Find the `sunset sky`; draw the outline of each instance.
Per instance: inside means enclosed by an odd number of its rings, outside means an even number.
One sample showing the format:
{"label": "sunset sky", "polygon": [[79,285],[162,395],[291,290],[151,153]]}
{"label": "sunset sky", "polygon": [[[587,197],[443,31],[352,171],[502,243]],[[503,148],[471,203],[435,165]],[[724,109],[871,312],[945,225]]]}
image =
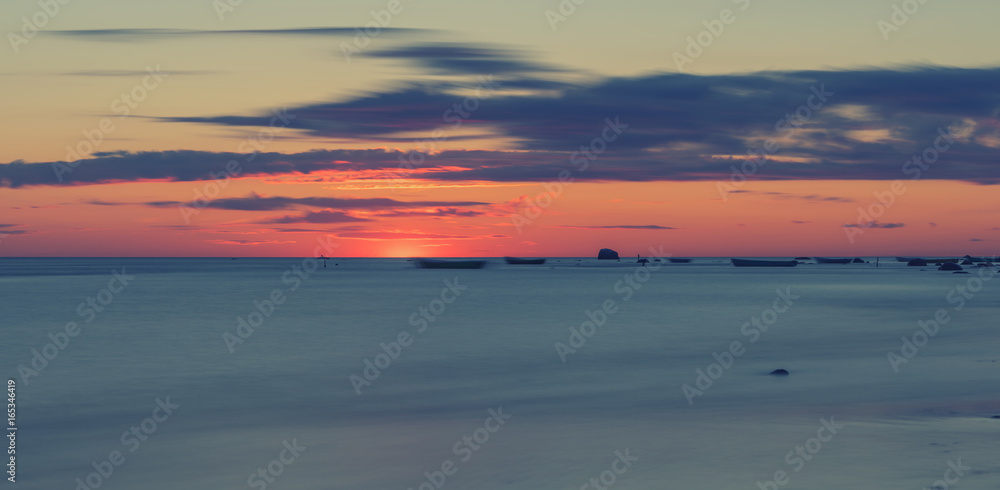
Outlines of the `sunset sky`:
{"label": "sunset sky", "polygon": [[284,0],[42,0],[0,4],[0,26],[4,33],[0,72],[0,256],[309,256],[324,236],[339,244],[337,256],[594,256],[604,246],[630,257],[656,246],[675,256],[858,256],[1000,254],[1000,30],[1000,3],[993,1],[806,0],[542,1],[375,0],[355,1]]}

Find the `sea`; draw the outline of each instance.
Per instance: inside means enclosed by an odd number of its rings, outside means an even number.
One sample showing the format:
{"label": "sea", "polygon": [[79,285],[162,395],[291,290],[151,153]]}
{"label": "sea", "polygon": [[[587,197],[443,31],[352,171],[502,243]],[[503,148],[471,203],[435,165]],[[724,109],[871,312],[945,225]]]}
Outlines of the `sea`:
{"label": "sea", "polygon": [[694,258],[691,263],[599,261],[594,258],[549,258],[544,265],[511,265],[492,257],[482,269],[420,269],[409,259],[337,258],[326,261],[296,258],[0,258],[0,364],[9,379],[5,478],[21,489],[276,489],[436,490],[441,489],[853,489],[1000,489],[1000,282],[996,267],[966,266],[966,275],[866,256],[866,264],[800,264],[790,268],[735,268],[727,258]]}

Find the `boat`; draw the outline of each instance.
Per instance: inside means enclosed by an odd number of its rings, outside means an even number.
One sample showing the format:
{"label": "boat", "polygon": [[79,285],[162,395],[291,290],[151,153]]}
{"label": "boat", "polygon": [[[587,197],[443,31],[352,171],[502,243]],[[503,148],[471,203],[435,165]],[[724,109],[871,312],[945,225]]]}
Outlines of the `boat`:
{"label": "boat", "polygon": [[508,257],[504,257],[507,264],[518,265],[540,265],[545,263],[546,259],[542,258],[534,258],[528,259],[522,258]]}
{"label": "boat", "polygon": [[731,261],[734,266],[739,267],[794,267],[799,263],[795,260],[762,260],[740,259],[732,258]]}
{"label": "boat", "polygon": [[669,258],[670,263],[690,263],[692,259],[688,258]]}
{"label": "boat", "polygon": [[852,262],[852,258],[833,258],[815,257],[814,259],[817,263],[822,264],[847,264]]}
{"label": "boat", "polygon": [[430,259],[416,259],[418,267],[429,269],[480,269],[484,267],[487,261],[483,260],[452,260]]}

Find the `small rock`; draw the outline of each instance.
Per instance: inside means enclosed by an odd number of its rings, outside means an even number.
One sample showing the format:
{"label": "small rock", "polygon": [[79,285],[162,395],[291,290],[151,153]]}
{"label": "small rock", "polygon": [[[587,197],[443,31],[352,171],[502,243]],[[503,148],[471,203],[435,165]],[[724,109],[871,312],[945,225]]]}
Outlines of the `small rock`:
{"label": "small rock", "polygon": [[785,376],[790,375],[788,371],[784,369],[777,369],[775,370],[774,370],[769,373],[770,375],[781,376]]}
{"label": "small rock", "polygon": [[1000,419],[1000,415],[995,415],[990,418],[992,419]]}

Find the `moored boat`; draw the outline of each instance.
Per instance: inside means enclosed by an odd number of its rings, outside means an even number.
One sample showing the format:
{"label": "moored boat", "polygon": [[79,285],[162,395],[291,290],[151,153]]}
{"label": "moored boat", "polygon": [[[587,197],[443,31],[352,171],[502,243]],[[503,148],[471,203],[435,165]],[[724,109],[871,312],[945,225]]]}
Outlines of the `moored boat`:
{"label": "moored boat", "polygon": [[532,258],[528,259],[524,258],[504,257],[507,264],[518,265],[540,265],[545,263],[546,259],[544,258]]}
{"label": "moored boat", "polygon": [[421,268],[434,269],[480,269],[484,267],[486,263],[486,260],[452,260],[430,259],[416,259],[417,266]]}
{"label": "moored boat", "polygon": [[852,258],[833,258],[815,257],[814,259],[817,263],[824,264],[847,264],[852,262]]}
{"label": "moored boat", "polygon": [[731,260],[733,265],[737,267],[794,267],[799,263],[795,260],[767,260],[745,259],[740,259],[732,258]]}

